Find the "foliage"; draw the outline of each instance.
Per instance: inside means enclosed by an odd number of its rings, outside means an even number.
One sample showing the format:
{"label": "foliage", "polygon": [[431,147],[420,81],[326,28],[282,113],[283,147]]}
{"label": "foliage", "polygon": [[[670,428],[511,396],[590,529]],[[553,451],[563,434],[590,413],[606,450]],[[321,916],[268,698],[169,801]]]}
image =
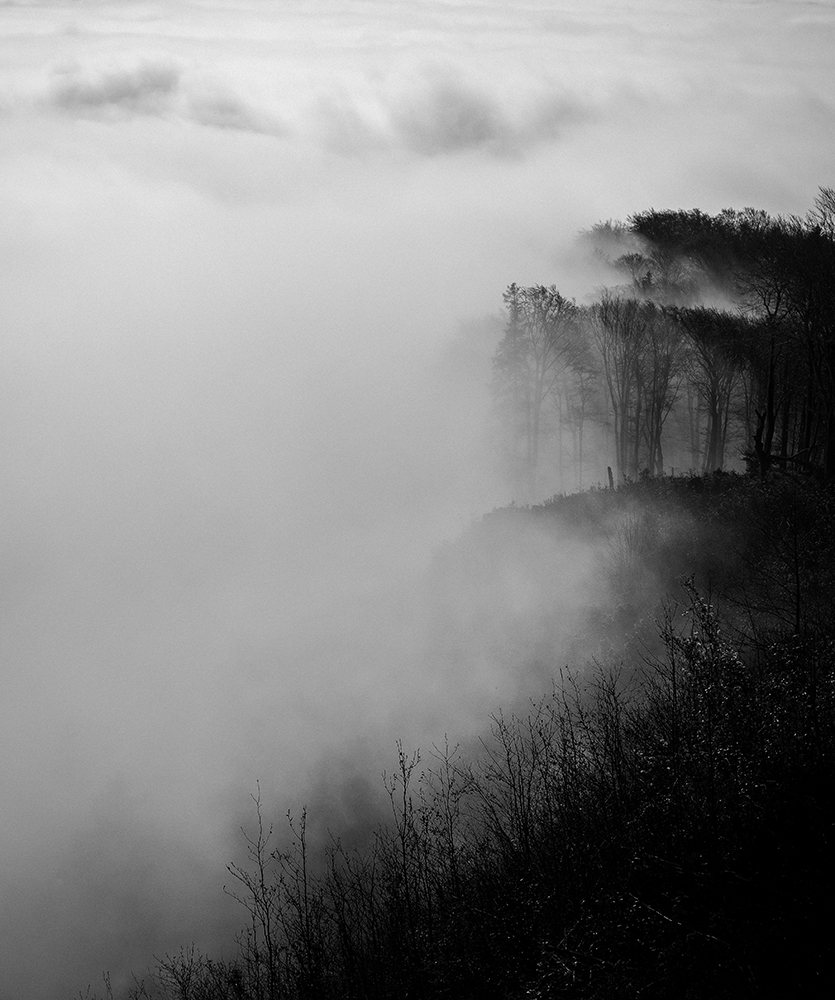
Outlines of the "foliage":
{"label": "foliage", "polygon": [[773,466],[835,477],[835,190],[822,187],[807,216],[774,217],[752,208],[708,214],[700,210],[646,210],[623,222],[602,222],[583,235],[582,242],[607,266],[613,282],[590,307],[572,309],[573,323],[562,328],[560,351],[548,355],[544,302],[566,302],[555,288],[510,286],[504,297],[510,311],[505,335],[495,354],[493,387],[502,443],[512,470],[514,459],[527,473],[511,477],[518,494],[532,500],[540,483],[580,488],[584,480],[604,480],[605,467],[586,468],[594,451],[607,453],[616,478],[636,478],[644,470],[659,476],[668,467],[704,472],[725,468],[741,458],[763,479]]}
{"label": "foliage", "polygon": [[[591,672],[558,672],[551,693],[517,714],[496,713],[478,751],[466,756],[455,746],[434,747],[427,756],[398,747],[396,769],[384,778],[392,815],[366,845],[347,851],[335,836],[324,858],[310,858],[305,821],[288,817],[289,847],[274,848],[256,794],[254,830],[245,835],[246,858],[229,869],[248,918],[235,960],[217,963],[188,949],[165,959],[130,994],[136,1000],[226,1000],[230,998],[454,998],[754,997],[767,993],[827,996],[833,949],[827,923],[832,887],[832,834],[835,827],[835,600],[835,498],[830,487],[788,477],[767,481],[729,476],[653,479],[553,500],[539,508],[513,508],[485,527],[532,519],[593,532],[616,508],[661,518],[666,508],[689,509],[696,523],[726,519],[740,543],[725,573],[722,601],[685,579],[679,601],[668,601],[658,617],[658,650],[599,663]],[[635,543],[658,554],[666,543],[653,530]]]}

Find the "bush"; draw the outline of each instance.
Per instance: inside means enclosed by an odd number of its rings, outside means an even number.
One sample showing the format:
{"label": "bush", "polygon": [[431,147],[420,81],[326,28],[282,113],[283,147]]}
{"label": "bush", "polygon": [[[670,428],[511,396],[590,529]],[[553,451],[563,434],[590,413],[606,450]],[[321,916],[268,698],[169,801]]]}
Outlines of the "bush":
{"label": "bush", "polygon": [[825,995],[833,955],[829,927],[835,814],[835,637],[832,626],[832,492],[784,481],[760,483],[726,476],[704,484],[650,482],[626,488],[622,502],[679,502],[683,491],[694,511],[713,490],[713,507],[737,532],[740,556],[729,569],[723,614],[711,597],[688,580],[680,604],[668,604],[660,618],[658,652],[575,675],[561,673],[550,694],[518,715],[495,714],[478,751],[465,758],[457,747],[434,748],[426,759],[399,746],[396,770],[384,778],[392,814],[362,849],[345,850],[335,837],[324,857],[311,858],[304,812],[298,822],[288,815],[287,845],[275,848],[256,794],[254,831],[246,835],[247,860],[229,868],[248,918],[233,962],[215,962],[188,949],[165,959],[129,994],[133,1000],[301,1000],[305,998],[469,998],[752,997],[771,993]]}

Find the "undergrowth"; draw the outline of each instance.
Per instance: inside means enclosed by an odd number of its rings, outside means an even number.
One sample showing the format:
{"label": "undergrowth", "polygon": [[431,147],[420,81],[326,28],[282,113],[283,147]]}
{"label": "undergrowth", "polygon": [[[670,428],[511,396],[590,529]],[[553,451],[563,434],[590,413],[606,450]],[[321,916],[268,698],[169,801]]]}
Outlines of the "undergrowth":
{"label": "undergrowth", "polygon": [[398,747],[396,768],[384,778],[392,813],[362,848],[343,849],[336,831],[324,858],[310,856],[305,815],[289,820],[289,843],[278,850],[255,795],[255,823],[246,836],[246,858],[228,869],[247,920],[232,958],[216,961],[189,948],[163,959],[129,991],[131,1000],[279,1000],[421,998],[540,1000],[547,998],[827,996],[833,957],[828,922],[832,890],[835,768],[835,631],[832,626],[832,498],[825,490],[724,483],[667,487],[656,483],[632,497],[658,512],[658,490],[689,490],[696,509],[713,490],[712,515],[738,526],[743,543],[732,567],[734,590],[721,607],[690,579],[658,618],[659,652],[556,676],[551,692],[522,713],[495,715],[477,753],[464,756],[456,746],[433,747],[426,755]]}

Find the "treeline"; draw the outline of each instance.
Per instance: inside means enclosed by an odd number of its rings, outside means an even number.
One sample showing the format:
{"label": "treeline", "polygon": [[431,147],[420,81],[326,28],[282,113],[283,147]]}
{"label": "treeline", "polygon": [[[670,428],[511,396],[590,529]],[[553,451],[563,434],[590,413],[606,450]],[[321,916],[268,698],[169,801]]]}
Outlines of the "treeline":
{"label": "treeline", "polygon": [[705,472],[746,464],[762,476],[774,465],[835,477],[835,189],[823,188],[807,216],[775,217],[756,209],[726,210],[714,215],[693,211],[644,211],[620,222],[602,222],[582,235],[581,242],[616,278],[592,305],[580,306],[562,296],[555,286],[509,286],[504,295],[507,313],[504,335],[492,362],[496,431],[506,468],[519,496],[529,499],[559,489],[575,489],[601,479],[601,465],[610,464],[618,480],[670,470]]}
{"label": "treeline", "polygon": [[[396,769],[384,779],[392,813],[360,849],[342,848],[337,829],[323,859],[309,845],[305,813],[289,824],[289,842],[277,847],[258,802],[243,861],[229,867],[230,883],[248,917],[233,958],[214,960],[189,949],[165,958],[130,991],[133,1000],[334,1000],[608,998],[613,996],[735,998],[781,995],[829,996],[833,945],[827,919],[833,886],[833,833],[835,826],[835,495],[831,486],[798,476],[758,478],[722,475],[645,481],[551,501],[537,509],[512,508],[482,524],[487,532],[534,519],[557,532],[595,530],[624,510],[652,528],[659,511],[675,511],[709,527],[721,521],[737,547],[717,554],[724,595],[721,605],[690,583],[658,618],[659,644],[653,652],[613,656],[590,672],[560,672],[552,693],[515,716],[496,715],[477,752],[465,756],[453,747],[434,748],[425,758],[399,748]],[[634,572],[675,555],[664,532],[649,530],[633,540]]]}

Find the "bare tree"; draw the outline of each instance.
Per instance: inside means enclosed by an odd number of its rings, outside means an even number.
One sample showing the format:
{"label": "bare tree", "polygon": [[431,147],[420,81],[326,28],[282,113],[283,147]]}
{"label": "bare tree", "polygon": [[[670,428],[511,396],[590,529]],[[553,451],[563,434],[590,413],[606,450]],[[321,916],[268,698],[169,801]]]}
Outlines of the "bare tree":
{"label": "bare tree", "polygon": [[646,331],[646,311],[644,305],[636,300],[612,295],[605,291],[600,302],[593,307],[590,314],[592,334],[600,359],[612,412],[614,437],[615,462],[618,478],[637,475],[637,445],[641,414],[641,399],[639,391],[639,376]]}
{"label": "bare tree", "polygon": [[639,372],[639,390],[643,398],[643,424],[640,433],[646,446],[646,468],[654,475],[664,475],[664,462],[662,444],[662,433],[665,421],[678,397],[682,381],[684,355],[680,333],[667,313],[648,304],[645,308],[646,322],[644,345]]}
{"label": "bare tree", "polygon": [[521,484],[530,497],[536,494],[545,402],[556,395],[561,378],[583,351],[575,303],[562,296],[554,286],[521,287],[511,283],[504,295],[509,315],[505,333],[494,358],[494,393],[497,404],[507,413],[513,436],[512,447]]}
{"label": "bare tree", "polygon": [[687,378],[696,391],[706,413],[705,444],[702,454],[701,471],[708,472],[723,469],[734,392],[741,380],[742,373],[738,360],[738,343],[745,331],[746,321],[741,316],[713,309],[697,308],[677,310],[674,316],[687,337]]}

